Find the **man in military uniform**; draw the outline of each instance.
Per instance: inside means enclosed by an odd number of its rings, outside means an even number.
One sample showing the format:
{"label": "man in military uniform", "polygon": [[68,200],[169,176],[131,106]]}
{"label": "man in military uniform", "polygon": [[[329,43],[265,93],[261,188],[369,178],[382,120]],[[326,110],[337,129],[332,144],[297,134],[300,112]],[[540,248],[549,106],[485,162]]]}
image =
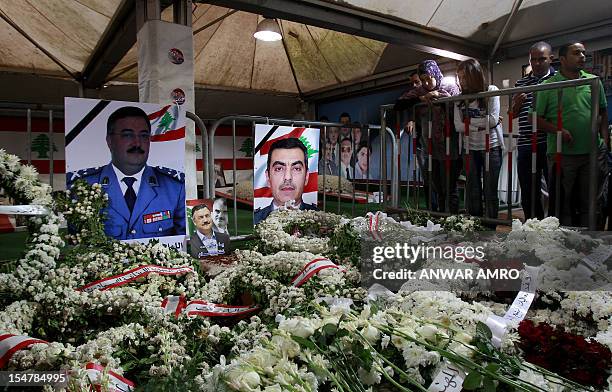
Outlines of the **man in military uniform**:
{"label": "man in military uniform", "polygon": [[230,250],[230,239],[229,235],[215,230],[211,213],[210,207],[205,204],[196,205],[192,210],[192,220],[196,229],[194,234],[190,238],[190,253],[193,257],[198,258],[209,256],[228,254]]}
{"label": "man in military uniform", "polygon": [[104,211],[108,217],[105,223],[105,232],[108,236],[121,240],[185,234],[185,195],[184,174],[175,170],[161,167],[153,167],[146,165],[149,154],[151,127],[147,114],[139,107],[122,107],[110,115],[107,121],[106,141],[111,153],[111,162],[103,167],[85,169],[67,174],[68,188],[75,180],[82,179],[90,184],[99,183],[109,196],[109,204]]}
{"label": "man in military uniform", "polygon": [[255,210],[254,215],[254,224],[257,224],[268,216],[273,211],[282,206],[286,206],[290,204],[301,210],[317,210],[317,206],[313,204],[307,204],[302,201],[302,196],[304,189],[308,182],[308,161],[307,150],[303,143],[297,138],[287,138],[278,140],[271,145],[267,158],[266,178],[268,186],[272,189],[273,201],[266,207]]}

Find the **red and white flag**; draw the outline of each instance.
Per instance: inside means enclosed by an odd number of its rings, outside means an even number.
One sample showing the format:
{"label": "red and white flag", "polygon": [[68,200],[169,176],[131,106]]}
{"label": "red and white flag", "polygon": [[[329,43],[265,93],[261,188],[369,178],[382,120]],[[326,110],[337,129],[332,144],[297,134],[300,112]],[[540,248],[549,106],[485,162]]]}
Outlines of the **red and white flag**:
{"label": "red and white flag", "polygon": [[31,345],[40,343],[45,344],[49,344],[46,341],[29,337],[24,335],[0,334],[0,368],[4,368],[14,353]]}
{"label": "red and white flag", "polygon": [[308,182],[304,189],[302,199],[304,203],[316,205],[317,201],[318,183],[318,161],[319,153],[318,149],[319,143],[320,130],[315,128],[305,128],[286,126],[279,126],[263,124],[257,124],[255,129],[254,170],[254,208],[264,208],[269,205],[272,200],[272,192],[266,180],[266,174],[268,154],[272,144],[278,140],[291,137],[298,138],[303,142],[307,149],[308,153]]}
{"label": "red and white flag", "polygon": [[[104,388],[103,390],[107,390],[113,392],[125,392],[135,390],[135,383],[120,375],[110,370],[108,372],[109,384],[108,389]],[[105,371],[105,367],[101,365],[92,363],[88,363],[86,366],[86,371],[88,376],[92,383],[96,388],[96,390],[102,390],[101,385],[101,380]]]}
{"label": "red and white flag", "polygon": [[185,137],[185,111],[180,109],[178,105],[166,105],[158,111],[148,114],[149,119],[151,123],[151,141],[156,142],[173,140],[177,140]]}
{"label": "red and white flag", "polygon": [[342,269],[330,260],[325,258],[319,258],[313,260],[306,264],[300,272],[293,278],[291,282],[294,287],[299,287],[305,283],[313,276],[319,273],[323,269],[331,268]]}

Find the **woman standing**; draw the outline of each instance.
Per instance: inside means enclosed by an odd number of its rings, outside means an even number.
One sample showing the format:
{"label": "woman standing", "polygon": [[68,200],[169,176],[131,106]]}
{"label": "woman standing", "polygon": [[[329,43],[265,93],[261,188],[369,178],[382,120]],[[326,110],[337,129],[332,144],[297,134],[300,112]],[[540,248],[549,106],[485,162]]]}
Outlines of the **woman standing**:
{"label": "woman standing", "polygon": [[[467,105],[464,100],[455,105],[455,128],[460,132],[465,129],[464,120],[469,117],[469,134],[464,136],[464,145],[466,152],[469,151],[469,166],[466,164],[467,178],[467,190],[468,196],[467,209],[470,214],[476,216],[483,216],[482,200],[484,195],[486,210],[486,218],[498,218],[499,203],[498,190],[498,182],[502,159],[502,150],[504,146],[503,134],[500,116],[500,96],[471,100]],[[488,91],[499,90],[496,86],[486,84],[483,70],[479,62],[473,59],[469,59],[458,64],[457,75],[462,94],[473,94]],[[490,152],[487,172],[486,152]]]}

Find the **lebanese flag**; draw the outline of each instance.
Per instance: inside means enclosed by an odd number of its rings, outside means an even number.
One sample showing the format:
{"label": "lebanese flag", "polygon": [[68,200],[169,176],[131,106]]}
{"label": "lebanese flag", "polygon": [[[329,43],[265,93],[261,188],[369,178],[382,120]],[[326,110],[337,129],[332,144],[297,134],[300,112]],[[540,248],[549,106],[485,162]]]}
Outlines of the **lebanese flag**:
{"label": "lebanese flag", "polygon": [[185,137],[185,114],[184,110],[181,110],[178,105],[166,105],[159,111],[149,114],[148,116],[151,123],[151,142],[159,142],[173,140],[177,140]]}
{"label": "lebanese flag", "polygon": [[306,128],[286,126],[279,126],[263,124],[257,124],[255,129],[254,174],[254,208],[263,208],[270,204],[272,196],[272,192],[267,183],[266,174],[268,154],[273,143],[279,140],[293,137],[298,138],[303,141],[309,151],[308,166],[308,182],[304,190],[302,197],[303,202],[316,205],[317,201],[318,181],[318,170],[319,144],[320,130],[315,128]]}

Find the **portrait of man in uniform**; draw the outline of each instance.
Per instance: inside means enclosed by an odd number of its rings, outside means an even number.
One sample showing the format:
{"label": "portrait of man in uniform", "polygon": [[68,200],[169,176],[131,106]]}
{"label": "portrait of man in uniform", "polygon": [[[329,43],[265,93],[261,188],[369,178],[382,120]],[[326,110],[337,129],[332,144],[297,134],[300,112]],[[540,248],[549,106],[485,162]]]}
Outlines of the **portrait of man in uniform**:
{"label": "portrait of man in uniform", "polygon": [[219,231],[215,224],[209,203],[203,203],[192,208],[192,219],[195,230],[190,237],[190,254],[195,258],[200,258],[210,256],[223,255],[229,253],[230,238],[228,234]]}
{"label": "portrait of man in uniform", "polygon": [[317,205],[303,202],[302,195],[309,179],[308,172],[308,159],[307,148],[299,138],[291,137],[275,141],[271,146],[267,156],[267,164],[265,172],[266,180],[268,186],[271,190],[273,199],[268,206],[264,208],[260,208],[254,211],[254,225],[265,219],[272,211],[276,210],[280,207],[292,206],[297,209],[304,210],[317,210]]}
{"label": "portrait of man in uniform", "polygon": [[106,121],[106,143],[111,155],[111,161],[104,166],[79,170],[67,174],[68,188],[75,181],[81,179],[86,181],[90,184],[99,183],[110,198],[105,211],[107,218],[105,222],[105,233],[110,237],[121,240],[182,235],[186,235],[185,214],[185,187],[184,174],[180,171],[160,166],[153,167],[148,165],[151,137],[151,124],[145,111],[135,106],[123,106],[113,112]]}

